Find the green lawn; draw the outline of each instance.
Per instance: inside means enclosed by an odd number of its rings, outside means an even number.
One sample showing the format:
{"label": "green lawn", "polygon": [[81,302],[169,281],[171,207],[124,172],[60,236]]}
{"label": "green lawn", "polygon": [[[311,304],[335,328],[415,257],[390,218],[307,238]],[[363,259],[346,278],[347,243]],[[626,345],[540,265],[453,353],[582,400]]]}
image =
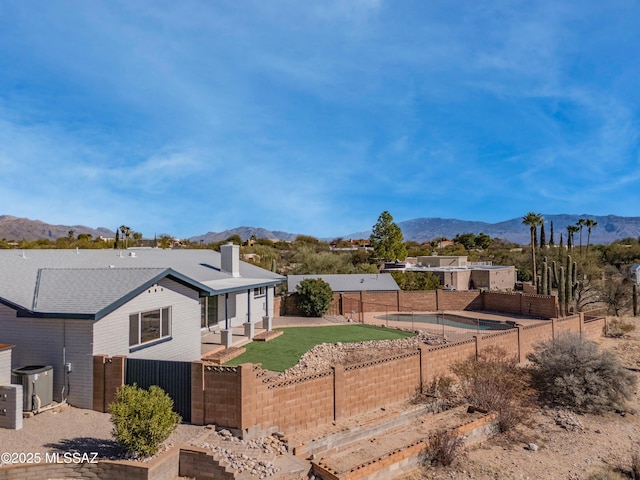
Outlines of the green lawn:
{"label": "green lawn", "polygon": [[263,368],[274,371],[283,371],[297,364],[300,357],[306,352],[316,345],[324,343],[347,343],[373,340],[398,339],[413,336],[412,332],[405,332],[368,325],[339,325],[335,326],[311,327],[293,327],[277,329],[284,331],[282,335],[268,342],[253,342],[247,345],[245,353],[229,362],[225,365],[238,365],[244,363],[261,363]]}

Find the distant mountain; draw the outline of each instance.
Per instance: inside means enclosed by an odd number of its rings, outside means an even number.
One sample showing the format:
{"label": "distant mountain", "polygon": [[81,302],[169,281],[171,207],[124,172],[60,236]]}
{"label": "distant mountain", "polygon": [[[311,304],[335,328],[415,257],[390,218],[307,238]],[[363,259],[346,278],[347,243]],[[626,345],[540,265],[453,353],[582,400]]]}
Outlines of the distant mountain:
{"label": "distant mountain", "polygon": [[63,237],[67,237],[69,231],[73,230],[75,238],[80,234],[90,234],[94,238],[101,236],[109,238],[115,237],[115,232],[102,227],[96,229],[79,225],[70,226],[58,225],[51,225],[38,220],[32,220],[25,218],[20,218],[8,215],[0,215],[0,238],[4,238],[8,240],[23,240],[32,241],[42,239],[48,239],[54,241],[58,238]]}
{"label": "distant mountain", "polygon": [[[524,245],[530,243],[529,228],[522,224],[522,217],[494,223],[437,218],[420,218],[398,222],[405,240],[424,242],[440,237],[452,239],[458,234],[471,233],[477,234],[484,233],[494,238],[499,238]],[[575,225],[580,218],[589,218],[598,222],[591,234],[591,244],[607,244],[623,238],[640,238],[640,217],[600,216],[585,214],[561,214],[557,215],[543,214],[547,242],[550,238],[550,222],[554,223],[554,240],[558,245],[561,232],[566,246],[567,225]],[[75,236],[82,233],[90,234],[95,238],[99,236],[114,237],[116,233],[102,226],[96,229],[80,225],[68,226],[47,224],[41,221],[0,214],[0,238],[11,240],[27,240],[48,239],[53,240],[67,236],[69,231],[73,230]],[[242,226],[221,232],[211,232],[188,239],[194,242],[210,243],[223,241],[234,235],[239,235],[243,241],[252,237],[278,240],[292,241],[302,234],[297,234],[279,231],[272,231],[262,228]],[[351,239],[369,238],[371,230],[344,235],[325,238],[321,240],[332,240],[336,238]],[[587,229],[583,228],[583,245],[587,240]],[[579,243],[579,234],[575,234],[575,242]]]}
{"label": "distant mountain", "polygon": [[[402,230],[405,240],[420,242],[430,241],[435,238],[442,237],[451,239],[458,234],[471,233],[477,234],[482,233],[486,234],[493,238],[499,238],[521,244],[528,244],[530,240],[529,227],[522,224],[522,217],[496,223],[436,218],[419,218],[397,223]],[[607,244],[623,238],[640,238],[640,217],[600,216],[585,214],[580,215],[572,214],[544,215],[546,240],[549,242],[551,221],[554,227],[554,243],[559,244],[561,232],[565,246],[567,241],[567,226],[576,224],[580,218],[587,218],[595,220],[599,224],[591,230],[591,244]],[[343,236],[343,238],[367,238],[371,235],[371,231],[364,231]],[[587,243],[587,228],[583,227],[583,244]],[[577,245],[579,241],[579,232],[573,236]]]}
{"label": "distant mountain", "polygon": [[234,235],[238,235],[244,242],[254,236],[257,238],[263,238],[277,240],[294,241],[299,235],[280,231],[270,231],[263,228],[247,227],[243,226],[221,232],[209,232],[205,234],[189,238],[190,241],[197,243],[201,241],[205,244],[223,241]]}

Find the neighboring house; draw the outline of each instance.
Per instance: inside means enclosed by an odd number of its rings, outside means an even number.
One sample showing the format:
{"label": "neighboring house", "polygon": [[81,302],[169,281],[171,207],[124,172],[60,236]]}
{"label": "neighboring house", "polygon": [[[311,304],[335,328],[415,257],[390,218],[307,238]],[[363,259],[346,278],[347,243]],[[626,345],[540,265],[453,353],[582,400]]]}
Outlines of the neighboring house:
{"label": "neighboring house", "polygon": [[640,264],[633,264],[630,269],[631,277],[634,282],[636,285],[640,285]]}
{"label": "neighboring house", "polygon": [[468,262],[466,256],[418,256],[414,262],[387,262],[381,272],[388,272],[398,271],[407,272],[425,273],[429,272],[435,275],[440,279],[440,283],[445,289],[454,290],[468,290],[477,289],[507,291],[514,290],[516,279],[516,270],[514,266],[493,266],[489,262],[475,263]]}
{"label": "neighboring house", "polygon": [[200,360],[201,352],[201,329],[223,329],[248,322],[255,323],[273,315],[274,286],[285,278],[239,260],[239,246],[223,245],[220,253],[203,249],[186,250],[133,249],[125,250],[0,250],[0,342],[13,345],[12,368],[34,365],[52,365],[54,373],[54,400],[67,399],[70,404],[83,408],[92,408],[93,355],[123,355],[132,358],[184,361]]}
{"label": "neighboring house", "polygon": [[302,280],[313,278],[318,278],[323,280],[328,283],[333,291],[338,293],[368,291],[399,291],[400,289],[391,275],[386,273],[380,274],[338,274],[316,275],[288,275],[287,280],[288,294],[296,293],[296,288]]}

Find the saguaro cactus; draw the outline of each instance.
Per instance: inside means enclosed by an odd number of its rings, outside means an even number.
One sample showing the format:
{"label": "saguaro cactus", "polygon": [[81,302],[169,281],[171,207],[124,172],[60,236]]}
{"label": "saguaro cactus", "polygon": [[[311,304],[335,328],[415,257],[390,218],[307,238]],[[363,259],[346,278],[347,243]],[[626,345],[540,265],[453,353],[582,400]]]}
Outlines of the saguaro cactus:
{"label": "saguaro cactus", "polygon": [[565,274],[564,267],[561,266],[559,269],[558,288],[558,297],[560,314],[563,315],[565,314],[565,301],[566,303],[565,290],[566,285],[565,282]]}

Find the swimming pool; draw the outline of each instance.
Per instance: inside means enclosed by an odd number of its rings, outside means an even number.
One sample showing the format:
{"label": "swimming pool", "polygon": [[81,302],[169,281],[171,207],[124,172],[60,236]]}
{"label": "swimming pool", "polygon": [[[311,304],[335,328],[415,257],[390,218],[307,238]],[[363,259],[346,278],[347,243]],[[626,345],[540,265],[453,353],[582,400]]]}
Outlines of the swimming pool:
{"label": "swimming pool", "polygon": [[455,327],[470,330],[507,330],[515,327],[515,322],[505,322],[494,320],[478,319],[450,314],[422,313],[392,313],[394,314],[379,315],[374,318],[391,322],[406,322],[425,323],[442,326]]}

